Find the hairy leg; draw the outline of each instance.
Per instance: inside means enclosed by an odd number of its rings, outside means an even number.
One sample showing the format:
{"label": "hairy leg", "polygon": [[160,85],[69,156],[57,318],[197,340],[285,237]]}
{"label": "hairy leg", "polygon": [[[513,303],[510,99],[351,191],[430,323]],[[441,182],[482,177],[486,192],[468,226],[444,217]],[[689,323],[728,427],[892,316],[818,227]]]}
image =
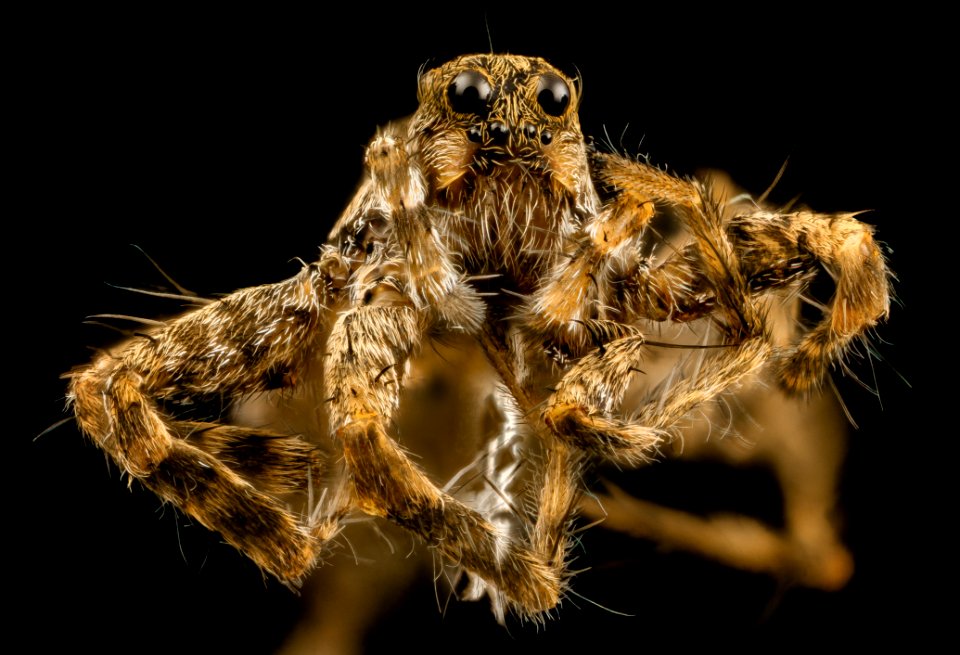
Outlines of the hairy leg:
{"label": "hairy leg", "polygon": [[531,485],[536,490],[535,505],[535,521],[530,532],[530,540],[533,550],[558,572],[564,587],[569,576],[566,565],[570,544],[571,531],[583,490],[581,476],[585,461],[583,453],[560,440],[540,419],[538,408],[541,398],[537,388],[538,372],[529,370],[528,353],[523,340],[518,334],[511,339],[494,325],[486,325],[479,336],[480,343],[523,419],[539,440],[542,451],[542,465]]}
{"label": "hairy leg", "polygon": [[890,281],[891,276],[882,253],[873,236],[873,228],[857,220],[854,214],[820,214],[809,212],[786,213],[756,212],[735,216],[727,229],[740,254],[744,268],[756,288],[773,286],[791,280],[797,269],[810,268],[813,262],[820,262],[834,279],[836,287],[833,298],[825,308],[823,318],[805,334],[781,362],[778,372],[779,384],[790,393],[802,393],[816,389],[821,383],[830,365],[843,359],[852,342],[888,315],[891,294]]}
{"label": "hairy leg", "polygon": [[423,537],[445,557],[471,571],[497,587],[525,614],[533,615],[551,608],[558,602],[561,588],[557,571],[535,553],[518,545],[481,515],[440,490],[409,459],[388,433],[387,423],[397,403],[406,360],[419,345],[424,328],[422,314],[407,305],[374,305],[361,307],[341,315],[331,332],[326,380],[332,427],[336,439],[341,443],[352,478],[358,505],[368,514],[383,517]]}
{"label": "hairy leg", "polygon": [[90,365],[71,372],[68,394],[81,429],[119,465],[122,471],[224,538],[281,581],[296,582],[315,564],[317,542],[333,535],[336,525],[305,526],[271,494],[299,488],[319,470],[319,458],[314,449],[296,437],[214,423],[180,421],[168,415],[162,405],[213,397],[233,398],[273,388],[293,386],[317,347],[323,327],[325,277],[318,266],[307,266],[297,276],[281,283],[242,290],[187,314],[121,346],[116,353],[104,353]]}
{"label": "hairy leg", "polygon": [[[626,420],[613,417],[632,376],[641,369],[648,342],[638,329],[608,321],[583,322],[599,346],[579,361],[561,380],[543,413],[544,420],[559,437],[579,448],[616,462],[631,465],[645,460],[677,422],[698,405],[711,400],[763,366],[774,351],[767,337],[764,314],[758,306],[724,230],[719,206],[710,201],[704,190],[692,184],[689,193],[680,193],[673,201],[683,207],[685,222],[694,240],[698,274],[715,303],[713,313],[729,340],[717,347],[718,353],[705,357],[696,374],[671,384],[644,406],[636,416]],[[690,296],[695,289],[679,287],[675,296]],[[681,191],[686,188],[678,181]]]}
{"label": "hairy leg", "polygon": [[[784,390],[793,393],[807,392],[818,387],[831,364],[842,359],[852,343],[889,314],[891,275],[871,227],[857,220],[855,213],[821,214],[810,212],[735,211],[723,228],[749,291],[754,293],[789,284],[809,276],[819,262],[835,279],[836,291],[820,322],[808,331],[796,345],[782,355],[777,377]],[[696,252],[705,252],[698,243],[683,250],[660,269],[648,270],[640,260],[623,276],[625,293],[620,293],[611,304],[624,309],[624,318],[643,317],[659,320],[690,314],[688,295],[674,293],[676,289],[697,289]],[[698,185],[669,175],[646,164],[611,155],[596,156],[597,178],[623,195],[642,197],[677,208],[687,218],[703,204],[703,194],[698,192]],[[708,276],[717,280],[716,271]]]}
{"label": "hairy leg", "polygon": [[[632,465],[649,458],[668,430],[697,405],[709,400],[761,366],[771,353],[763,337],[763,323],[724,235],[717,207],[704,201],[702,188],[658,172],[654,184],[618,188],[619,194],[584,229],[584,237],[533,296],[527,310],[536,331],[569,346],[571,353],[594,348],[564,375],[541,415],[541,439],[545,445],[544,485],[539,500],[534,540],[536,549],[552,561],[562,561],[569,543],[570,524],[581,496],[584,453]],[[696,378],[679,381],[657,403],[648,404],[638,416],[625,420],[611,417],[633,375],[640,370],[648,342],[638,330],[627,325],[637,319],[688,321],[713,312],[718,312],[733,342],[711,358]],[[662,204],[677,208],[694,237],[696,246],[654,269],[635,270],[628,285],[616,273],[636,262],[639,243]],[[505,381],[509,378],[509,365],[497,367]]]}
{"label": "hairy leg", "polygon": [[388,519],[422,537],[447,559],[471,571],[501,591],[523,615],[533,616],[557,605],[561,590],[559,571],[475,511],[439,489],[408,457],[390,435],[389,424],[398,404],[408,358],[417,351],[427,330],[452,330],[473,334],[483,322],[485,306],[468,284],[442,236],[438,220],[424,204],[426,188],[420,169],[409,162],[403,125],[389,125],[367,147],[366,162],[369,176],[334,231],[334,238],[364,233],[375,223],[381,226],[352,268],[346,286],[350,301],[333,326],[327,345],[324,377],[332,434],[343,450],[357,505],[366,513]]}

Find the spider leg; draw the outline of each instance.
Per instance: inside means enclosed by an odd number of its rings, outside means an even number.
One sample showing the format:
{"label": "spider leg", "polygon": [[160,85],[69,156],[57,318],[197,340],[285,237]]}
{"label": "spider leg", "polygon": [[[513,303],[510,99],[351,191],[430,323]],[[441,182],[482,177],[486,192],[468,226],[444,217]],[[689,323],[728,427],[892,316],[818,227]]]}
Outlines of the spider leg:
{"label": "spider leg", "polygon": [[594,345],[583,321],[605,316],[607,308],[599,299],[610,294],[607,273],[613,263],[631,256],[630,247],[655,216],[655,204],[644,198],[624,193],[610,203],[584,226],[582,238],[570,244],[569,251],[556,263],[543,284],[534,292],[526,306],[524,323],[531,326],[537,332],[571,347],[575,353]]}
{"label": "spider leg", "polygon": [[873,237],[873,228],[857,220],[854,214],[820,214],[809,212],[787,213],[756,212],[735,216],[727,229],[740,253],[744,268],[755,290],[781,285],[795,278],[798,271],[807,272],[819,261],[835,280],[835,292],[819,323],[811,328],[780,362],[777,373],[780,384],[789,393],[804,393],[818,388],[831,364],[842,359],[854,341],[888,315],[891,295],[890,281],[891,275],[879,246]]}
{"label": "spider leg", "polygon": [[[762,314],[749,294],[743,292],[741,277],[722,233],[718,216],[702,211],[691,226],[703,250],[704,268],[718,276],[723,275],[733,290],[717,295],[731,305],[723,308],[729,316],[729,332],[738,335],[739,342],[727,345],[704,359],[697,374],[673,383],[631,419],[616,418],[612,414],[622,399],[632,376],[641,369],[648,342],[637,328],[615,322],[594,320],[581,322],[600,346],[584,357],[566,373],[547,402],[540,418],[554,435],[554,443],[548,450],[546,476],[550,482],[542,496],[536,534],[565,549],[569,524],[581,496],[579,478],[583,453],[630,466],[647,460],[678,422],[697,406],[714,398],[761,368],[770,357],[772,348],[765,334]],[[550,489],[575,489],[561,498]]]}
{"label": "spider leg", "polygon": [[[625,289],[642,292],[635,300],[617,302],[625,292],[614,284],[607,287],[613,293],[603,305],[615,308],[627,321],[641,317],[657,320],[691,320],[713,312],[725,317],[722,325],[732,342],[720,348],[715,356],[707,357],[697,375],[674,384],[630,421],[610,417],[635,372],[640,371],[648,341],[640,331],[624,322],[568,317],[588,332],[597,348],[580,359],[562,378],[543,413],[544,422],[561,438],[577,448],[626,465],[646,460],[671,427],[696,406],[711,399],[761,367],[773,352],[765,333],[764,316],[750,290],[723,225],[719,208],[699,185],[683,181],[646,166],[623,160],[634,175],[604,179],[622,193],[610,206],[615,209],[597,221],[600,227],[610,223],[609,215],[633,229],[623,229],[617,241],[627,244],[653,216],[653,200],[676,207],[694,239],[692,246],[654,270],[636,265]],[[603,251],[609,237],[596,238],[606,232],[588,224],[587,231],[594,236],[588,250],[595,254],[581,257],[605,268],[617,264],[614,251]],[[565,276],[576,280],[577,269]]]}
{"label": "spider leg", "polygon": [[773,574],[783,581],[827,589],[838,589],[848,581],[853,569],[852,558],[840,539],[835,519],[838,476],[843,457],[845,425],[831,396],[820,394],[807,400],[757,384],[737,395],[741,410],[733,415],[733,430],[752,445],[744,450],[740,440],[707,440],[712,421],[709,415],[695,421],[692,427],[684,430],[684,458],[708,452],[733,464],[764,463],[775,473],[783,495],[784,526],[778,528],[744,515],[727,513],[704,517],[634,498],[607,480],[604,491],[584,500],[580,507],[588,518],[603,522],[604,527],[703,555],[734,567]]}
{"label": "spider leg", "polygon": [[596,154],[594,171],[599,182],[616,193],[618,199],[637,198],[675,214],[692,234],[693,242],[679,248],[661,264],[655,264],[633,252],[630,257],[612,263],[608,275],[611,279],[604,299],[621,322],[632,323],[641,320],[685,322],[698,319],[718,309],[729,315],[735,329],[757,330],[762,319],[747,297],[751,291],[740,265],[738,253],[725,232],[720,204],[711,197],[710,189],[698,182],[681,179],[646,164],[614,155]]}
{"label": "spider leg", "polygon": [[552,608],[559,601],[560,583],[557,572],[537,555],[515,543],[475,511],[440,490],[411,461],[389,434],[386,423],[397,404],[405,360],[418,346],[424,330],[423,315],[410,306],[373,305],[354,309],[340,316],[332,330],[328,344],[330,353],[326,378],[334,436],[342,446],[359,507],[368,514],[383,517],[423,537],[446,557],[495,585],[525,612],[536,613]]}
{"label": "spider leg", "polygon": [[310,265],[288,281],[238,291],[124,344],[116,353],[104,353],[87,366],[71,372],[68,395],[80,428],[130,476],[210,529],[216,531],[266,571],[283,581],[297,583],[315,564],[318,543],[336,532],[335,523],[306,527],[272,494],[299,488],[319,470],[320,459],[314,448],[296,437],[220,424],[180,421],[168,415],[161,404],[211,397],[235,398],[245,394],[293,385],[315,351],[323,326],[325,278],[318,265]]}
{"label": "spider leg", "polygon": [[324,375],[332,435],[342,447],[357,506],[370,515],[386,518],[422,537],[445,557],[494,585],[523,613],[531,616],[552,608],[560,601],[561,581],[557,570],[474,510],[439,489],[405,454],[389,433],[389,421],[398,405],[408,358],[418,350],[428,329],[478,330],[483,318],[484,306],[474,290],[463,282],[463,276],[436,230],[432,216],[424,204],[424,183],[419,170],[409,162],[403,129],[394,124],[384,129],[370,144],[365,157],[369,175],[337,230],[349,231],[376,216],[386,224],[382,239],[369,252],[369,256],[351,272],[348,286],[352,302],[333,325],[328,341]]}
{"label": "spider leg", "polygon": [[[529,322],[542,334],[548,334],[572,346],[574,352],[598,345],[565,374],[541,414],[546,455],[534,540],[536,549],[551,561],[561,561],[568,547],[569,528],[581,495],[584,453],[626,464],[646,460],[677,421],[702,402],[708,401],[762,366],[772,352],[764,336],[763,317],[748,290],[723,230],[718,207],[705,201],[703,189],[650,168],[650,179],[637,187],[635,177],[626,178],[633,186],[609,181],[620,192],[583,230],[584,237],[555,269],[528,305]],[[639,370],[648,343],[640,331],[628,324],[637,319],[688,321],[718,311],[727,317],[724,325],[733,342],[710,357],[695,378],[682,380],[630,421],[611,417],[633,374]],[[694,237],[694,245],[656,268],[638,267],[635,247],[655,216],[659,204],[673,205],[681,214]],[[616,276],[614,272],[632,268],[630,276]],[[498,371],[509,378],[509,367],[501,366]]]}
{"label": "spider leg", "polygon": [[543,448],[543,461],[533,487],[539,490],[536,499],[536,520],[530,537],[533,550],[566,577],[567,559],[569,548],[569,527],[576,516],[576,509],[582,495],[581,473],[585,462],[584,453],[561,440],[542,422],[538,420],[538,399],[535,380],[539,379],[536,374],[518,375],[518,371],[524,371],[527,366],[516,364],[526,356],[523,338],[508,338],[496,325],[486,324],[479,336],[479,342],[519,411],[520,416],[524,417]]}
{"label": "spider leg", "polygon": [[[605,223],[609,225],[610,207],[642,207],[648,217],[631,223],[642,230],[651,222],[644,198],[675,209],[695,239],[658,266],[650,266],[641,258],[625,259],[602,249],[596,241],[580,251],[540,290],[538,309],[547,311],[554,328],[567,319],[589,332],[599,347],[580,360],[562,379],[541,417],[555,435],[577,449],[626,465],[647,459],[664,437],[688,412],[761,369],[775,353],[767,334],[766,316],[755,301],[766,290],[808,280],[811,264],[819,259],[837,279],[837,291],[825,318],[780,360],[779,379],[786,391],[802,391],[816,387],[830,361],[841,356],[850,342],[886,314],[889,302],[888,272],[870,230],[851,215],[779,214],[752,211],[723,222],[720,207],[710,202],[701,185],[680,180],[651,167],[610,156],[598,167],[598,178],[621,194],[608,206]],[[641,319],[687,321],[716,312],[726,319],[721,323],[732,343],[714,356],[708,356],[697,374],[672,385],[629,420],[612,417],[632,374],[640,369],[645,347],[643,334],[623,326]],[[546,519],[557,512],[541,511],[545,534],[567,534],[567,521]],[[596,303],[592,321],[567,310],[582,306],[590,290]],[[567,486],[577,485],[578,469],[567,470]],[[579,303],[563,304],[563,296],[577,290]],[[621,323],[603,321],[606,313],[612,313]],[[559,466],[553,484],[563,489]],[[622,242],[629,242],[630,234],[621,234]],[[563,451],[550,450],[561,460]],[[549,508],[549,497],[541,502]]]}
{"label": "spider leg", "polygon": [[644,406],[637,415],[628,420],[613,417],[612,412],[622,398],[631,377],[642,364],[647,342],[643,335],[638,334],[611,341],[603,348],[586,356],[563,377],[543,414],[544,421],[561,439],[578,448],[604,459],[631,466],[648,460],[673,427],[694,408],[713,399],[762,367],[772,353],[771,346],[761,337],[750,338],[706,358],[698,374],[672,384],[659,399]]}
{"label": "spider leg", "polygon": [[[805,393],[818,387],[831,364],[842,359],[852,343],[889,314],[891,274],[870,226],[857,220],[855,213],[821,214],[804,211],[788,213],[755,211],[738,213],[723,225],[747,286],[736,292],[754,294],[798,281],[803,282],[818,261],[835,279],[836,289],[822,320],[781,356],[777,374],[781,386],[790,393]],[[619,294],[625,319],[644,317],[659,320],[670,318],[684,320],[692,313],[701,313],[701,308],[685,306],[683,297],[676,298],[673,289],[697,289],[696,252],[704,250],[695,243],[661,268],[651,271],[638,264],[624,279],[624,292]],[[688,216],[701,204],[697,184],[675,178],[648,165],[611,155],[597,155],[597,171],[600,180],[627,196],[636,195],[672,205]],[[718,280],[717,271],[708,272],[709,279]],[[726,287],[713,285],[720,292]]]}

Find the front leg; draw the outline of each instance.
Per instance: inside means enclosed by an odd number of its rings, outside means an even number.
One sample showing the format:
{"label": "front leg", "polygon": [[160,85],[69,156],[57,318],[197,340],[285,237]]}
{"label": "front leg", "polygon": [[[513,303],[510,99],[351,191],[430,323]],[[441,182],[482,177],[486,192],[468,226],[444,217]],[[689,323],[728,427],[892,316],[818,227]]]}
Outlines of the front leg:
{"label": "front leg", "polygon": [[116,462],[123,472],[224,538],[281,581],[298,582],[315,564],[318,542],[336,533],[336,522],[313,527],[303,525],[273,494],[301,488],[319,473],[320,459],[313,447],[296,437],[220,424],[176,420],[163,406],[214,397],[234,399],[250,393],[294,385],[318,347],[323,327],[328,279],[319,265],[310,265],[286,282],[242,290],[187,314],[122,346],[116,353],[106,353],[70,374],[68,396],[81,430]]}
{"label": "front leg", "polygon": [[332,330],[328,344],[329,356],[326,379],[333,433],[342,446],[359,507],[371,515],[383,517],[421,536],[447,559],[472,571],[499,589],[523,614],[534,615],[557,605],[561,590],[558,572],[532,552],[517,544],[475,511],[440,490],[409,459],[388,433],[387,423],[397,404],[406,360],[418,346],[425,327],[422,313],[408,306],[377,305],[358,308],[342,315]]}
{"label": "front leg", "polygon": [[[455,330],[473,333],[481,326],[485,305],[467,283],[434,222],[434,216],[424,202],[426,187],[418,167],[409,158],[401,125],[390,125],[372,141],[366,152],[368,176],[331,237],[344,243],[345,252],[357,256],[347,284],[349,304],[338,318],[328,339],[324,378],[332,433],[342,447],[357,506],[369,514],[387,519],[420,536],[450,561],[476,574],[503,593],[519,612],[530,617],[553,608],[560,600],[561,580],[558,570],[516,542],[477,512],[440,490],[407,456],[389,434],[389,422],[397,408],[408,359],[417,351],[427,330]],[[370,235],[361,255],[355,235]]]}

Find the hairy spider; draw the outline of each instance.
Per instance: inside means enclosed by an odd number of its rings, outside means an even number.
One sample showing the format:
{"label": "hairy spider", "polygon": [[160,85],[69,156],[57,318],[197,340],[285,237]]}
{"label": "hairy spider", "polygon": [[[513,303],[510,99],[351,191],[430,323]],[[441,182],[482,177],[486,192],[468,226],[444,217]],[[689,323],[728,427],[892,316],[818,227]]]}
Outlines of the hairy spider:
{"label": "hairy spider", "polygon": [[[156,326],[70,373],[68,397],[81,428],[126,474],[210,528],[283,582],[297,583],[314,567],[350,512],[386,518],[423,538],[443,556],[472,574],[471,594],[486,592],[524,616],[538,617],[558,604],[568,586],[567,554],[586,463],[601,460],[628,466],[649,459],[689,412],[764,370],[791,394],[813,391],[854,341],[889,312],[889,272],[870,228],[851,215],[769,211],[746,202],[723,204],[702,182],[682,180],[639,161],[596,151],[586,143],[578,125],[578,84],[542,59],[502,55],[464,56],[419,76],[419,108],[413,116],[384,126],[366,148],[366,176],[314,261],[288,281],[233,292],[177,318]],[[427,339],[454,334],[477,342],[500,380],[496,401],[506,430],[528,433],[537,468],[506,518],[456,499],[428,478],[390,435],[408,366]],[[294,433],[191,418],[188,406],[211,398],[238,401],[272,389],[302,390],[315,370],[322,370],[323,388],[312,396],[326,414],[338,455],[328,456]],[[683,347],[708,348],[696,367],[657,389],[631,416],[621,412],[620,403],[650,348],[665,345],[646,338],[655,323],[690,323],[707,318],[716,337]],[[790,346],[778,345],[770,336],[764,299],[774,291],[801,289],[820,265],[836,279],[836,292],[822,319]],[[516,483],[501,464],[484,478],[503,499]],[[281,499],[285,493],[311,491],[310,510],[300,517]]]}

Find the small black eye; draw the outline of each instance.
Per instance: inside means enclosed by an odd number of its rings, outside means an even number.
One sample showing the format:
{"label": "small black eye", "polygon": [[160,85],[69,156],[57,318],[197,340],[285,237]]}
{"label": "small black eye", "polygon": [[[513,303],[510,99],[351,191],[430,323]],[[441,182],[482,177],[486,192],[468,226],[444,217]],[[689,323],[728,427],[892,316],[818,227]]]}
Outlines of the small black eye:
{"label": "small black eye", "polygon": [[458,113],[485,115],[488,109],[488,103],[492,94],[492,89],[486,78],[479,71],[467,70],[458,74],[448,88],[447,92],[451,108]]}
{"label": "small black eye", "polygon": [[564,112],[569,104],[570,98],[570,91],[566,82],[554,73],[546,73],[540,77],[538,84],[537,96],[537,100],[541,107],[548,115],[555,116],[561,116]]}

